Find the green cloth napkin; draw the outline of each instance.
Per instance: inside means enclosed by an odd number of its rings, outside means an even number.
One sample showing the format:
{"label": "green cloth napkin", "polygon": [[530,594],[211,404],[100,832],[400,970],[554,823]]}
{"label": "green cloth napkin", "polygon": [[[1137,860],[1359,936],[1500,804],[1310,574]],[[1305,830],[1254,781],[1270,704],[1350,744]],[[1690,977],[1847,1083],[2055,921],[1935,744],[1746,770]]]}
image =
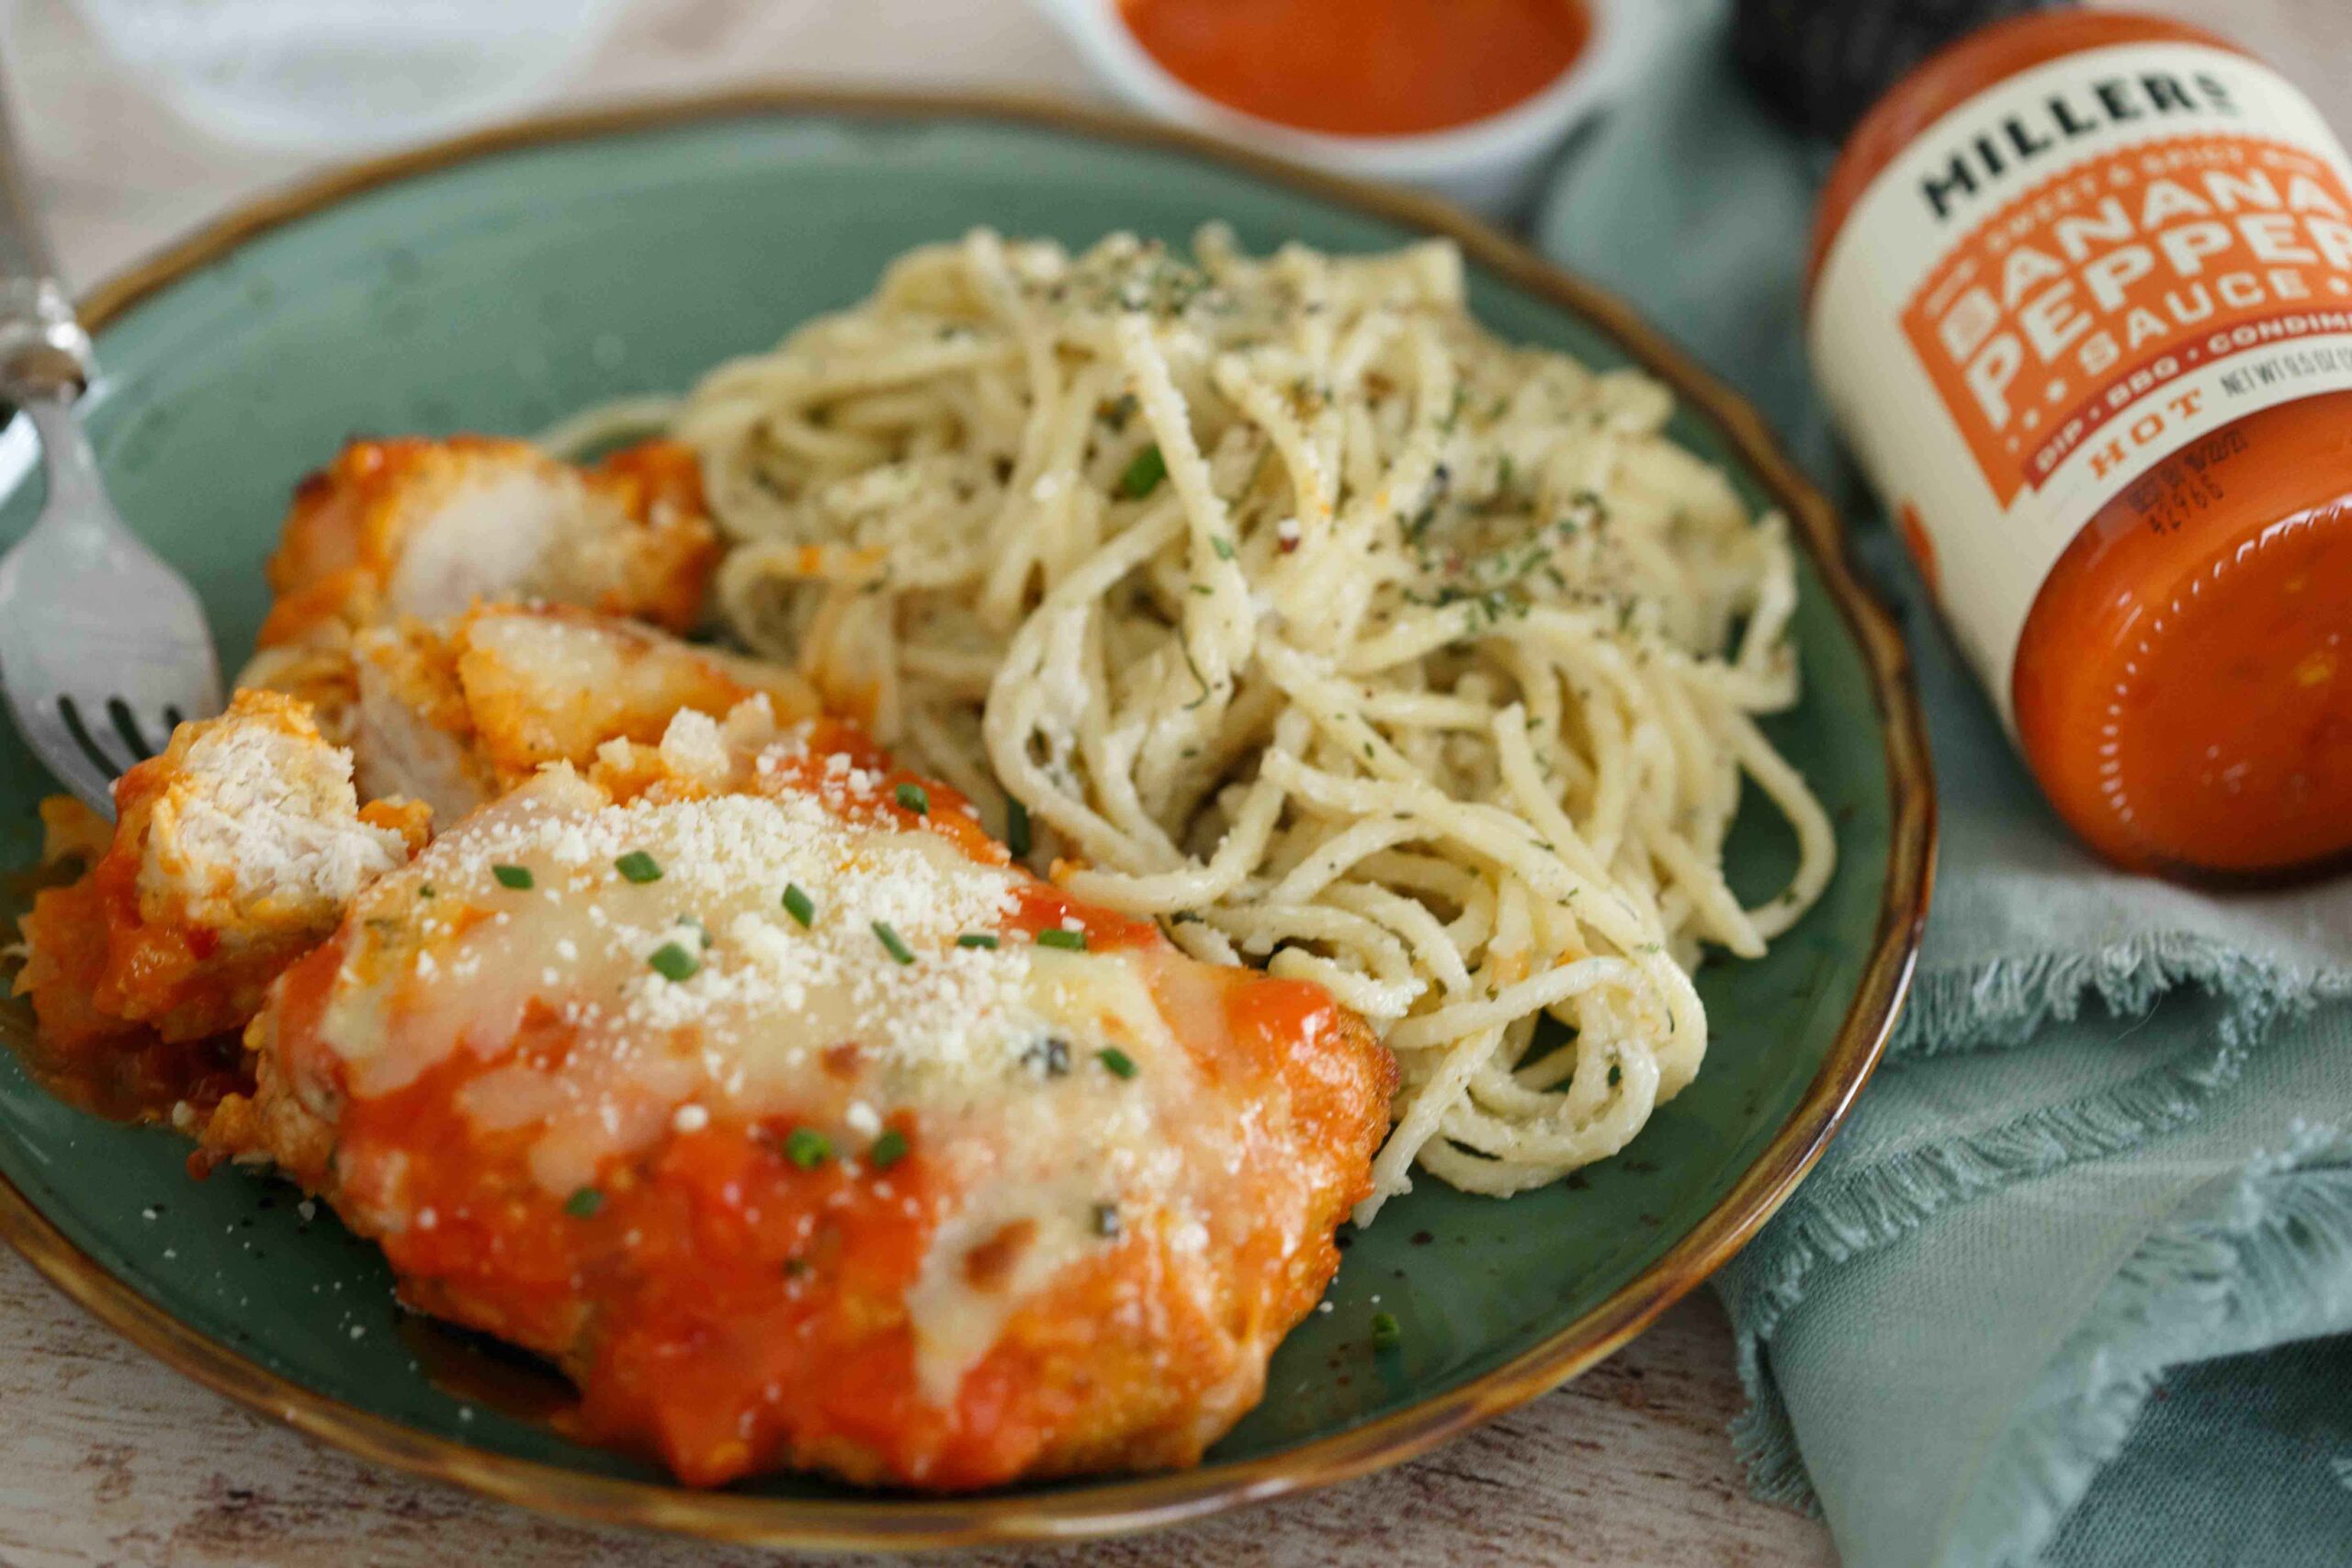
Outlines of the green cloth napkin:
{"label": "green cloth napkin", "polygon": [[1623,105],[1562,170],[1536,221],[1538,243],[1562,263],[1619,291],[1753,399],[1846,511],[1906,626],[1931,728],[1943,826],[1939,885],[1911,1003],[1883,1066],[1824,1161],[1765,1232],[1719,1275],[1752,1404],[1734,1432],[1760,1495],[1821,1512],[1850,1568],[2026,1564],[2352,1564],[2352,881],[2229,898],[2118,874],[2080,849],[2047,810],[1837,450],[1809,385],[1799,328],[1800,268],[1826,153],[1782,132],[1748,99],[1726,61],[1720,4],[1693,4]]}

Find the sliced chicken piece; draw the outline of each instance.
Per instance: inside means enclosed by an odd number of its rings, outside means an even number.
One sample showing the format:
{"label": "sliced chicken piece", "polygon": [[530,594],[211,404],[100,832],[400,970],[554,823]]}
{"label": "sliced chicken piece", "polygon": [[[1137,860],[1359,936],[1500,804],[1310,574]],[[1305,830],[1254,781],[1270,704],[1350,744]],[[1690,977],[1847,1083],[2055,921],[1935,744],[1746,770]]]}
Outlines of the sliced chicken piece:
{"label": "sliced chicken piece", "polygon": [[459,628],[458,673],[480,738],[509,787],[548,761],[567,761],[584,765],[607,740],[658,741],[682,709],[720,717],[748,697],[766,696],[776,722],[792,722],[817,713],[816,698],[799,676],[788,669],[711,648],[688,645],[640,626],[571,611],[507,611],[469,615]]}
{"label": "sliced chicken piece", "polygon": [[[350,754],[324,739],[304,704],[277,693],[241,691],[222,716],[180,725],[164,753],[132,768],[115,786],[119,820],[103,850],[72,886],[42,891],[22,926],[28,956],[14,988],[31,998],[45,1044],[69,1051],[144,1029],[167,1041],[190,1040],[240,1028],[258,1009],[269,982],[336,928],[352,898],[370,881],[403,864],[426,839],[428,809],[411,802],[358,804]],[[57,821],[69,836],[96,841],[87,828]]]}
{"label": "sliced chicken piece", "polygon": [[690,448],[658,440],[613,454],[591,468],[569,466],[520,441],[481,436],[355,441],[330,465],[300,485],[266,577],[277,599],[259,636],[264,649],[322,641],[404,615],[438,619],[464,612],[479,602],[547,601],[646,620],[682,633],[696,622],[721,547],[704,504],[697,462]]}
{"label": "sliced chicken piece", "polygon": [[410,620],[361,632],[351,646],[353,711],[347,726],[356,765],[356,778],[363,798],[405,796],[426,801],[446,828],[500,793],[500,770],[477,728],[459,674],[467,621],[461,618],[447,635],[422,622]]}
{"label": "sliced chicken piece", "polygon": [[764,696],[782,722],[811,716],[818,705],[803,680],[787,669],[676,639],[640,624],[562,606],[477,608],[435,626],[413,619],[361,631],[342,652],[314,647],[247,671],[320,704],[328,728],[354,749],[362,797],[406,796],[427,801],[446,825],[520,784],[545,763],[561,761],[585,766],[605,740],[657,740],[680,710],[719,716],[750,697]]}

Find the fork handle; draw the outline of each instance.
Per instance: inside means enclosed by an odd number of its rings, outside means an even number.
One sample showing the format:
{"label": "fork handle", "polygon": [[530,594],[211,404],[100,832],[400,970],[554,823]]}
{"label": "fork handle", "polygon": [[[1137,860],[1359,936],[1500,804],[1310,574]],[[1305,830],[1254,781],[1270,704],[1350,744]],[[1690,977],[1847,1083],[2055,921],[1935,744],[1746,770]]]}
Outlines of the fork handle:
{"label": "fork handle", "polygon": [[96,369],[90,339],[77,318],[39,221],[7,108],[11,95],[0,81],[0,396],[18,403],[35,400],[72,400],[93,378]]}

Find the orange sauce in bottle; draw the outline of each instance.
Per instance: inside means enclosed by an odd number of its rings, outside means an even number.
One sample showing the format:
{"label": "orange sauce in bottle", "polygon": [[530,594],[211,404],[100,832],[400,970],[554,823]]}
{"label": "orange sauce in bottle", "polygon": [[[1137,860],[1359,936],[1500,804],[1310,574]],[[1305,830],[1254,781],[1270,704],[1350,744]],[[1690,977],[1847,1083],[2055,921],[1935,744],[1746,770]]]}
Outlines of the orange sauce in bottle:
{"label": "orange sauce in bottle", "polygon": [[2088,843],[2127,868],[2266,880],[2335,864],[2352,849],[2352,162],[2301,95],[2257,62],[2192,25],[2109,12],[2058,11],[1994,25],[1931,59],[1895,86],[1858,127],[1831,175],[1816,231],[1807,321],[1816,371],[1843,431],[1899,521],[1945,615],[2053,807]]}
{"label": "orange sauce in bottle", "polygon": [[1532,97],[1566,71],[1587,46],[1592,25],[1582,0],[1121,0],[1121,17],[1140,45],[1165,70],[1198,92],[1229,107],[1268,121],[1312,131],[1351,136],[1399,136],[1447,130],[1492,116]]}

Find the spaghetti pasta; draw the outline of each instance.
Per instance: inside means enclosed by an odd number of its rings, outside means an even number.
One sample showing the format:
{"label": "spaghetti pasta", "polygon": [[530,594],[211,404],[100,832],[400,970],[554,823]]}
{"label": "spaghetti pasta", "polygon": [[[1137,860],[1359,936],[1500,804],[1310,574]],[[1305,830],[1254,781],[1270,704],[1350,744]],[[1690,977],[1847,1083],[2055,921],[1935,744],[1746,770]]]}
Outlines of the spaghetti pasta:
{"label": "spaghetti pasta", "polygon": [[[1442,243],[1341,258],[1294,245],[1254,258],[1213,227],[1183,256],[1125,235],[1079,254],[983,232],[902,257],[865,304],[808,324],[776,351],[720,367],[674,412],[673,431],[702,451],[713,513],[735,541],[719,579],[727,620],[754,649],[795,661],[831,702],[978,801],[1023,803],[1037,829],[1034,855],[1079,897],[1159,918],[1190,953],[1317,979],[1384,1032],[1404,1077],[1363,1221],[1419,1167],[1463,1189],[1498,1195],[1534,1187],[1617,1151],[1699,1070],[1708,1023],[1690,976],[1704,942],[1751,957],[1803,914],[1829,877],[1836,848],[1826,813],[1753,720],[1796,699],[1793,558],[1781,518],[1751,516],[1724,476],[1666,437],[1669,394],[1636,371],[1591,372],[1564,353],[1507,345],[1470,318],[1457,252]],[[1800,853],[1790,885],[1758,907],[1742,906],[1721,867],[1745,777],[1792,823]]]}

